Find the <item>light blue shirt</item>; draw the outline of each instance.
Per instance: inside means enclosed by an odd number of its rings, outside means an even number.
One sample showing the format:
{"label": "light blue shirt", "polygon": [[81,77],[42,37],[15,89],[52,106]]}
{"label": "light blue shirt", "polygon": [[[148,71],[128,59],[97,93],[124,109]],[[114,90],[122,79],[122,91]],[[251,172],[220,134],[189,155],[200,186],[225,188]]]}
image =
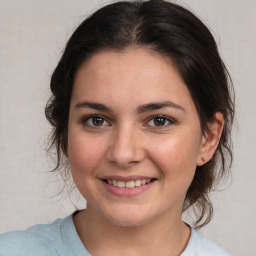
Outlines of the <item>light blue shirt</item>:
{"label": "light blue shirt", "polygon": [[[58,219],[50,224],[40,224],[32,227],[25,231],[13,231],[0,235],[0,256],[92,256],[85,248],[78,235],[71,215],[63,219]],[[185,250],[180,256],[230,256],[232,255],[204,237],[197,234],[194,229],[191,229],[191,237]]]}

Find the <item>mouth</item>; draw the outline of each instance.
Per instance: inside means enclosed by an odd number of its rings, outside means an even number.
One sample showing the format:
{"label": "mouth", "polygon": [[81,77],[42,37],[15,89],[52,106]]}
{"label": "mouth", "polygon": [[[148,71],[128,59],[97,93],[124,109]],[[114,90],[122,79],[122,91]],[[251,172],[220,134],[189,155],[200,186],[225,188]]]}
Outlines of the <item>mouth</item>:
{"label": "mouth", "polygon": [[102,179],[102,181],[109,185],[120,188],[127,188],[132,189],[136,187],[141,187],[150,183],[154,182],[157,179],[155,178],[144,178],[142,179],[134,179],[123,181],[125,180],[111,179]]}

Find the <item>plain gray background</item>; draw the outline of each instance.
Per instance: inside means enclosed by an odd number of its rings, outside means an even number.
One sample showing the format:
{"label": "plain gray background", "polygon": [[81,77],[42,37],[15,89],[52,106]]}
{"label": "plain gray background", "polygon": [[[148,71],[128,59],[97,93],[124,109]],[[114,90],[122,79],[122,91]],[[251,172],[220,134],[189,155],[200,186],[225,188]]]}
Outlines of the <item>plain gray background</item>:
{"label": "plain gray background", "polygon": [[[0,233],[15,229],[23,229],[38,223],[48,223],[59,217],[64,217],[75,210],[65,191],[63,196],[55,196],[62,187],[61,178],[49,172],[53,166],[51,159],[46,157],[46,140],[51,128],[44,118],[44,107],[49,95],[49,82],[50,76],[60,56],[65,43],[76,26],[89,14],[110,1],[68,0],[0,0],[0,221]],[[256,0],[182,0],[177,2],[192,10],[206,23],[213,33],[218,44],[222,56],[232,76],[236,92],[237,115],[236,116],[239,129],[235,127],[233,134],[234,140],[234,164],[232,170],[233,176],[232,183],[224,191],[212,194],[215,207],[215,215],[213,221],[200,232],[225,248],[235,255],[242,256],[256,256],[255,246],[256,236],[255,232],[256,224],[255,214],[256,210],[256,129],[256,31]],[[83,207],[84,203],[74,194],[72,201],[79,207]]]}

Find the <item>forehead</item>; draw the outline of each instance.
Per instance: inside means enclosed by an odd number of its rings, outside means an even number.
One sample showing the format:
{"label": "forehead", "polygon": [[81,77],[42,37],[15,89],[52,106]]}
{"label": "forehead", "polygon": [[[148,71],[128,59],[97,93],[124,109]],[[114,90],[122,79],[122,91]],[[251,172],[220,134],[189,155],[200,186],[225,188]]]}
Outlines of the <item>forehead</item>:
{"label": "forehead", "polygon": [[87,100],[100,101],[105,101],[105,103],[113,103],[114,99],[119,98],[125,104],[132,102],[135,104],[144,104],[151,101],[164,101],[168,100],[177,101],[181,104],[187,105],[193,103],[189,92],[187,88],[174,65],[170,59],[150,50],[138,48],[139,49],[128,49],[124,51],[105,50],[95,55],[89,60],[84,62],[76,74],[73,91],[72,101],[84,100],[83,97]]}

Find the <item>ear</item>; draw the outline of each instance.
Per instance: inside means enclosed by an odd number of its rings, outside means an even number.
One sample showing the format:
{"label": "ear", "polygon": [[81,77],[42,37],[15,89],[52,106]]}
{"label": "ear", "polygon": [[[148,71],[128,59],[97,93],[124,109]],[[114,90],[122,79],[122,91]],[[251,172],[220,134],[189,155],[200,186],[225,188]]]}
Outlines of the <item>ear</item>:
{"label": "ear", "polygon": [[222,113],[218,112],[214,113],[214,118],[212,122],[208,124],[208,129],[203,136],[201,141],[200,150],[197,161],[197,166],[202,166],[212,158],[217,148],[222,134],[224,123],[224,119]]}

